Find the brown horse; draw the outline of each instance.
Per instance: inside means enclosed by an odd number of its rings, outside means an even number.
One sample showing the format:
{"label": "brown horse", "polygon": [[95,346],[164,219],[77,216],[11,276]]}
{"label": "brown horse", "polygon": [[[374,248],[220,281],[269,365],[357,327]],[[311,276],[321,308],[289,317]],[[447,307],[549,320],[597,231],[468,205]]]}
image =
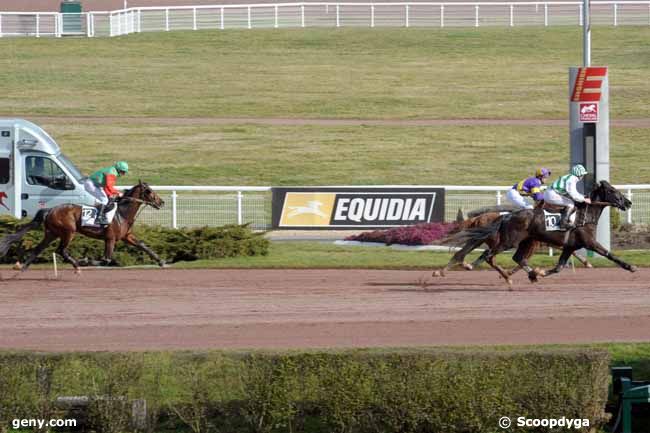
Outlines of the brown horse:
{"label": "brown horse", "polygon": [[77,232],[96,239],[103,239],[105,243],[103,262],[107,264],[111,262],[116,242],[120,240],[145,252],[162,267],[166,264],[161,258],[141,241],[136,238],[133,232],[133,226],[141,206],[146,204],[159,210],[165,203],[147,184],[140,181],[137,185],[125,192],[122,198],[118,200],[116,213],[112,222],[106,227],[81,226],[81,219],[82,207],[74,204],[63,204],[50,209],[39,210],[31,222],[23,226],[14,234],[7,236],[0,241],[0,257],[4,256],[8,251],[11,245],[17,242],[29,231],[43,225],[44,231],[44,236],[41,242],[31,251],[29,256],[23,264],[17,263],[16,268],[25,271],[44,249],[55,240],[60,238],[60,244],[56,251],[67,261],[73,265],[76,273],[80,273],[79,262],[69,254],[67,248]]}
{"label": "brown horse", "polygon": [[[466,230],[449,237],[450,242],[458,242],[464,244],[463,250],[466,254],[481,244],[490,242],[490,248],[484,251],[479,260],[485,260],[503,276],[502,269],[495,265],[494,260],[496,255],[508,249],[517,248],[513,260],[526,271],[531,282],[537,281],[539,275],[544,276],[560,272],[564,267],[572,253],[579,249],[586,248],[592,250],[614,262],[626,270],[634,272],[636,267],[623,261],[604,248],[596,239],[596,230],[599,218],[604,208],[610,205],[622,210],[628,210],[632,204],[621,192],[605,181],[600,181],[598,185],[590,194],[592,204],[579,204],[576,219],[577,227],[568,231],[547,231],[545,227],[545,218],[542,209],[523,210],[497,218],[494,223],[487,227],[482,227]],[[548,272],[538,272],[528,265],[528,253],[536,242],[540,242],[559,247],[563,250],[557,265]]]}

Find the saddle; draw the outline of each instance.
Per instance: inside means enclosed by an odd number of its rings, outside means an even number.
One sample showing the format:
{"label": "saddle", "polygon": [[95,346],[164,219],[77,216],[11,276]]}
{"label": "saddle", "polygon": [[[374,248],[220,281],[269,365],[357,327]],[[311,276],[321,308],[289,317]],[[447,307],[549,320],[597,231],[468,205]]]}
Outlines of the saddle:
{"label": "saddle", "polygon": [[564,206],[555,205],[553,204],[542,201],[541,208],[546,210],[550,212],[561,212],[564,208]]}

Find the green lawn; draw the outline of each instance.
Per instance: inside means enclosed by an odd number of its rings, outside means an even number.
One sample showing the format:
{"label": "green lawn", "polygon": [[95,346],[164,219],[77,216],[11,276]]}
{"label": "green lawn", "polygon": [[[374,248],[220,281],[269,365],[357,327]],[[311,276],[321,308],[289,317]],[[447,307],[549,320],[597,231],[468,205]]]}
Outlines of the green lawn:
{"label": "green lawn", "polygon": [[[3,84],[0,113],[29,115],[42,114],[112,116],[205,116],[347,118],[558,118],[567,117],[568,67],[582,64],[582,28],[570,26],[543,28],[419,29],[415,28],[250,30],[150,33],[117,38],[64,38],[60,39],[6,38],[0,41],[3,57],[0,80]],[[650,27],[594,27],[592,62],[610,66],[611,118],[650,117],[649,99]]]}
{"label": "green lawn", "polygon": [[[121,121],[118,116],[211,117],[364,118],[368,119],[469,118],[566,119],[568,66],[581,64],[581,29],[576,27],[528,28],[508,29],[338,29],[246,30],[152,33],[116,38],[2,38],[0,44],[5,59],[0,75],[3,85],[0,114],[10,116],[58,115],[108,117],[104,122],[61,119],[41,123],[86,173],[119,158],[131,162],[133,175],[122,182],[127,185],[141,178],[153,184],[208,185],[457,184],[511,184],[543,163],[558,173],[566,168],[568,155],[568,125],[559,127],[501,126],[452,126],[426,127],[364,126],[176,125],[173,120]],[[610,66],[611,118],[650,118],[650,27],[595,27],[593,33],[593,63]],[[650,176],[643,157],[650,129],[611,128],[612,179],[616,183],[649,183]]]}
{"label": "green lawn", "polygon": [[[267,256],[225,258],[217,260],[203,260],[177,263],[173,267],[182,268],[340,268],[357,269],[364,268],[387,269],[421,269],[425,270],[444,267],[453,254],[446,252],[397,250],[387,247],[342,246],[324,242],[293,242],[272,242]],[[650,258],[645,251],[621,251],[615,253],[624,260],[639,266],[650,266]],[[535,266],[552,267],[558,262],[557,249],[553,258],[545,254],[536,254],[530,262]],[[498,256],[498,262],[509,267],[515,265],[511,258],[511,254],[505,253]],[[591,261],[596,266],[617,266],[611,262],[598,256]],[[469,261],[475,259],[479,253],[474,253],[468,256]],[[580,266],[576,261],[575,265]]]}
{"label": "green lawn", "polygon": [[[568,150],[568,121],[566,127],[496,126],[448,126],[426,127],[371,126],[288,126],[242,125],[175,126],[170,124],[142,125],[121,123],[93,124],[72,124],[63,121],[42,124],[55,138],[71,158],[85,173],[118,159],[127,159],[132,167],[132,174],[120,182],[126,184],[137,182],[138,177],[157,185],[325,185],[404,184],[508,185],[533,172],[538,164],[544,164],[558,175],[567,168]],[[611,136],[611,178],[614,183],[650,183],[650,175],[644,155],[650,135],[650,129],[613,128]]]}

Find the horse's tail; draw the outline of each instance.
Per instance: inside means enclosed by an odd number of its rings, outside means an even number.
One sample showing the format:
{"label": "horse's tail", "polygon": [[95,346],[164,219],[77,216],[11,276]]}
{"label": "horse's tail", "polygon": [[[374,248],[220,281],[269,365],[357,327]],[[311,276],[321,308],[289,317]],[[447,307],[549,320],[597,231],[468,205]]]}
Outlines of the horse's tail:
{"label": "horse's tail", "polygon": [[36,228],[40,226],[44,221],[48,211],[47,209],[41,209],[36,214],[32,221],[20,227],[16,233],[8,235],[1,239],[0,240],[0,258],[6,255],[12,245],[22,239],[27,232]]}
{"label": "horse's tail", "polygon": [[507,214],[499,217],[489,225],[482,227],[476,227],[460,231],[460,232],[453,234],[444,239],[441,243],[446,245],[455,246],[468,245],[470,244],[476,247],[492,236],[498,233],[503,223],[509,219],[511,215]]}

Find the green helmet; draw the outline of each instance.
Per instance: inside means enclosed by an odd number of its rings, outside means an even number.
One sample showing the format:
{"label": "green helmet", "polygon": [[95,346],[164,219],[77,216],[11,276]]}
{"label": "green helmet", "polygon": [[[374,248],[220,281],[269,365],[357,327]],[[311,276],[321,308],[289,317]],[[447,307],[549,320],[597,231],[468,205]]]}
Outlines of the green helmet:
{"label": "green helmet", "polygon": [[587,174],[587,170],[580,164],[576,164],[578,165],[573,166],[571,170],[571,174],[575,176],[579,177],[583,176]]}
{"label": "green helmet", "polygon": [[117,161],[114,166],[117,171],[125,173],[125,174],[128,173],[129,167],[128,168],[128,163],[124,161]]}

